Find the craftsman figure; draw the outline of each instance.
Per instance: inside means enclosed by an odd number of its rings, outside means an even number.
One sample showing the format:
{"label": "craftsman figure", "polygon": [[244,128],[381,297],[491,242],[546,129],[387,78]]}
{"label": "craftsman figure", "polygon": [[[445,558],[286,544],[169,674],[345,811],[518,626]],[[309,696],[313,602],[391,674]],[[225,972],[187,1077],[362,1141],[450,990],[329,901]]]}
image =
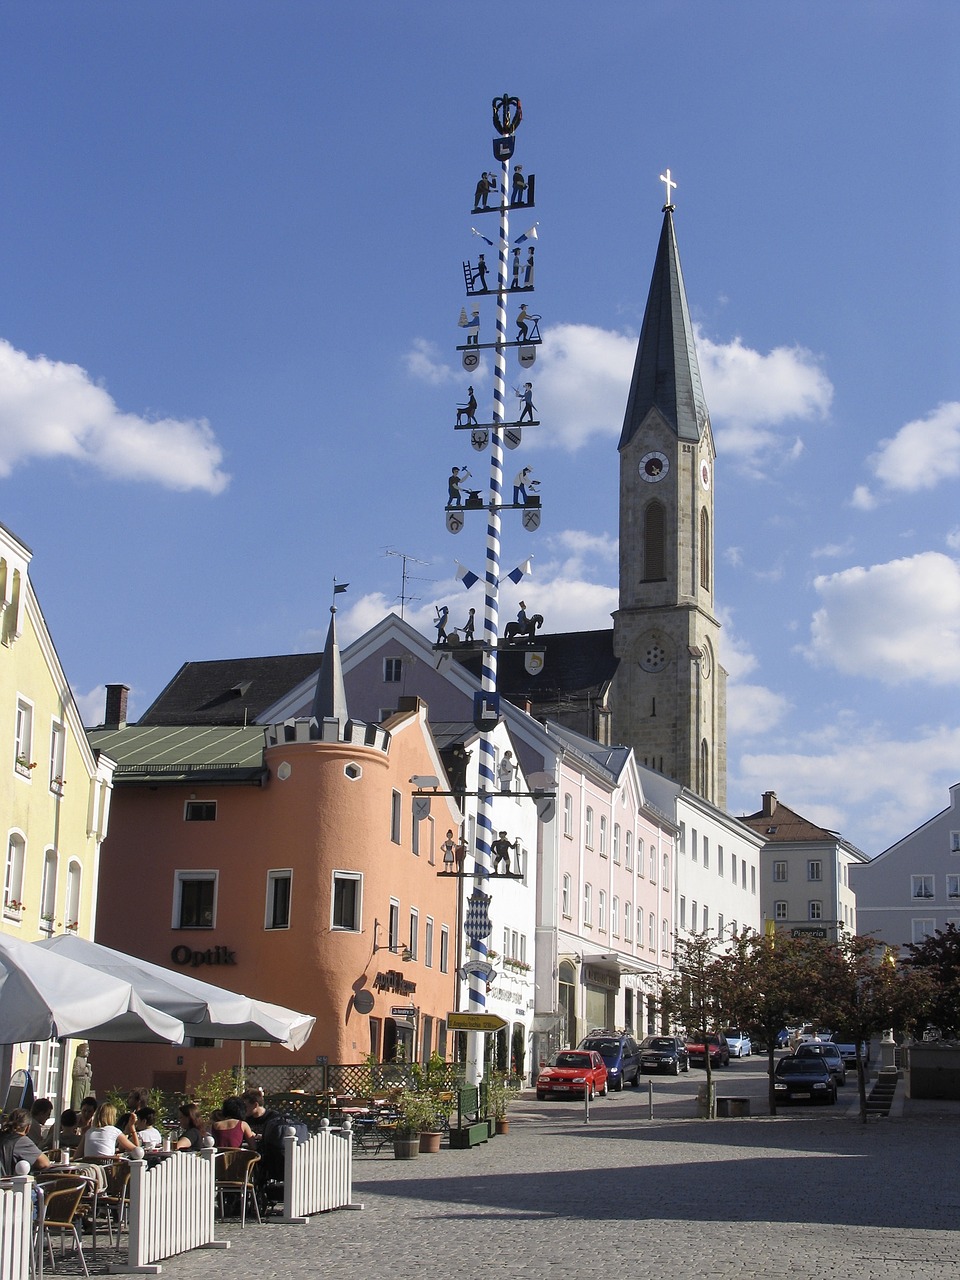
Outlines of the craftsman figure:
{"label": "craftsman figure", "polygon": [[535,407],[532,400],[532,382],[526,382],[522,390],[515,388],[515,393],[522,402],[522,408],[517,422],[522,422],[526,420],[533,424],[534,418],[533,414]]}
{"label": "craftsman figure", "polygon": [[501,793],[510,793],[513,789],[513,782],[517,769],[517,765],[511,750],[506,749],[498,767],[498,775]]}
{"label": "craftsman figure", "polygon": [[503,830],[498,833],[498,839],[494,841],[491,847],[494,855],[493,868],[493,873],[496,874],[502,861],[505,865],[505,871],[506,875],[511,875],[510,860],[510,851],[518,849],[518,841],[510,842],[507,838],[507,832]]}

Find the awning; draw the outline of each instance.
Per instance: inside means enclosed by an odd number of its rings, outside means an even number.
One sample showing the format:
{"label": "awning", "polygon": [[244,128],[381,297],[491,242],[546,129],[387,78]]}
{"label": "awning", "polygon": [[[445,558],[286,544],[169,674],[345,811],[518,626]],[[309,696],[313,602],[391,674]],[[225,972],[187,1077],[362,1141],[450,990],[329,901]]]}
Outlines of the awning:
{"label": "awning", "polygon": [[657,971],[652,968],[637,962],[628,957],[612,953],[593,954],[585,954],[582,959],[583,965],[605,970],[614,976],[631,975],[653,976]]}

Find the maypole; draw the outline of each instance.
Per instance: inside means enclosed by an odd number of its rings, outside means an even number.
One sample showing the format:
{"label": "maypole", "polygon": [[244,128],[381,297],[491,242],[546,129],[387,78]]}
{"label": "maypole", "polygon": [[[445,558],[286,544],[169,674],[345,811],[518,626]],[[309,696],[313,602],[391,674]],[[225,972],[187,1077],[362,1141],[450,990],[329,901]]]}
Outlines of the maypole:
{"label": "maypole", "polygon": [[[480,307],[461,311],[460,325],[467,330],[467,342],[461,346],[463,368],[470,374],[479,369],[481,349],[494,350],[493,406],[491,423],[477,423],[477,399],[470,385],[466,403],[457,408],[457,429],[470,429],[472,447],[479,452],[491,447],[487,501],[483,502],[479,490],[467,488],[470,471],[454,467],[448,485],[447,526],[450,532],[460,533],[466,512],[474,508],[487,512],[483,626],[480,644],[482,654],[481,693],[475,696],[474,722],[480,730],[478,805],[473,871],[460,873],[474,882],[463,920],[470,948],[463,969],[468,979],[468,1012],[481,1015],[486,1010],[486,992],[493,970],[489,962],[487,941],[491,931],[489,881],[497,872],[490,867],[494,830],[493,804],[497,794],[494,731],[499,719],[498,671],[501,514],[504,509],[521,509],[524,528],[533,531],[540,524],[540,500],[527,467],[510,503],[504,503],[504,448],[515,449],[521,442],[523,425],[539,426],[533,417],[532,384],[516,392],[524,407],[517,421],[508,421],[506,364],[508,348],[517,348],[521,367],[533,365],[539,341],[538,317],[529,314],[523,301],[517,320],[517,341],[508,340],[508,294],[532,292],[534,246],[529,245],[526,269],[520,271],[520,243],[536,239],[536,224],[519,239],[510,262],[509,217],[511,209],[533,207],[534,177],[523,178],[522,166],[516,164],[512,180],[509,167],[515,151],[515,132],[522,119],[520,100],[506,95],[493,101],[494,157],[499,163],[499,174],[485,171],[476,187],[473,213],[500,212],[496,290],[488,288],[485,255],[481,253],[477,263],[463,262],[468,300],[496,294],[496,335],[493,343],[480,343]],[[470,1030],[467,1042],[466,1083],[477,1084],[483,1076],[484,1033]],[[529,569],[529,562],[507,575],[516,583]],[[464,630],[464,643],[474,643],[472,620]],[[460,576],[468,586],[480,579],[465,569]],[[438,647],[450,643],[449,638],[438,629]],[[535,628],[520,637],[524,642],[535,635]],[[491,191],[500,194],[497,204],[490,203]],[[492,249],[494,241],[474,231]]]}

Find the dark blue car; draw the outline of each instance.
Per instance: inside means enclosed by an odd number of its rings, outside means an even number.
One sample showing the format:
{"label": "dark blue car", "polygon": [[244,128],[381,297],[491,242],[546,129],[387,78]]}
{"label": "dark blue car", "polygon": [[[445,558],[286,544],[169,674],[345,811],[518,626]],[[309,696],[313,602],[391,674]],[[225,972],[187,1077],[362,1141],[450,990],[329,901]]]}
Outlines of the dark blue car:
{"label": "dark blue car", "polygon": [[603,1030],[595,1030],[581,1040],[578,1048],[595,1051],[603,1058],[608,1074],[608,1088],[613,1091],[621,1091],[626,1082],[635,1086],[639,1086],[639,1048],[634,1038],[626,1033],[611,1032]]}

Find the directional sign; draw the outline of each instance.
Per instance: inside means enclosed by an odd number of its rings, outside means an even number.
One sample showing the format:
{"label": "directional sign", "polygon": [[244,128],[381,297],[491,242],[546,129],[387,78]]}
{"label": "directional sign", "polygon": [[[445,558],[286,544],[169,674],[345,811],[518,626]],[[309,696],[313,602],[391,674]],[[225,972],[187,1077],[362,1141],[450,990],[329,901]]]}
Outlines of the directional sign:
{"label": "directional sign", "polygon": [[496,1032],[507,1027],[507,1023],[501,1016],[494,1014],[468,1013],[456,1013],[450,1012],[447,1018],[447,1028],[452,1031],[481,1032]]}
{"label": "directional sign", "polygon": [[416,1009],[411,1006],[402,1007],[396,1006],[391,1008],[391,1016],[395,1018],[413,1018],[416,1014]]}

